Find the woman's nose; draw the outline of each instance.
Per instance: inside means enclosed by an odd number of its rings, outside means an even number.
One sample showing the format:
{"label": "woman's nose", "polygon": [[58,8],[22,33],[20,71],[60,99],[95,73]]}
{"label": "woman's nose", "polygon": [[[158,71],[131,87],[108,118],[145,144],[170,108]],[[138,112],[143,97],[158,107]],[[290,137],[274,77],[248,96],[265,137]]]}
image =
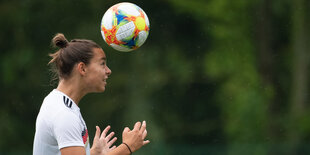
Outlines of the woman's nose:
{"label": "woman's nose", "polygon": [[112,72],[108,66],[106,66],[106,72],[109,76]]}

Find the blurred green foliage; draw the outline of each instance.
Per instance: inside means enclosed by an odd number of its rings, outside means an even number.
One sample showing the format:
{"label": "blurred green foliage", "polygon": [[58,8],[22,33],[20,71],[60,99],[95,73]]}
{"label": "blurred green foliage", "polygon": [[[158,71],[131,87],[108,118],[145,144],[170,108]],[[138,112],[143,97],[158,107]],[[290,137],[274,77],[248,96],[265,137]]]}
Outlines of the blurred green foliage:
{"label": "blurred green foliage", "polygon": [[310,138],[309,95],[309,50],[310,2],[306,0],[280,1],[256,0],[252,1],[242,0],[227,1],[207,0],[157,0],[153,1],[139,0],[130,1],[141,7],[148,15],[151,26],[149,37],[144,45],[136,51],[124,53],[113,50],[104,43],[100,33],[100,24],[102,16],[109,7],[121,1],[77,0],[44,0],[1,0],[0,5],[0,42],[1,46],[0,69],[1,74],[0,79],[1,87],[0,130],[2,134],[0,142],[0,154],[31,154],[35,127],[35,120],[44,97],[57,85],[57,81],[51,81],[51,74],[47,65],[49,59],[48,54],[56,51],[49,45],[53,35],[59,32],[64,33],[67,39],[84,38],[93,40],[102,46],[108,58],[108,65],[112,71],[106,92],[99,94],[90,94],[83,99],[80,104],[81,111],[89,129],[91,142],[94,134],[95,124],[104,127],[110,124],[118,139],[117,144],[121,143],[120,138],[124,126],[132,127],[134,122],[140,120],[147,120],[150,143],[135,154],[227,154],[231,155],[250,154],[310,154],[308,145]]}

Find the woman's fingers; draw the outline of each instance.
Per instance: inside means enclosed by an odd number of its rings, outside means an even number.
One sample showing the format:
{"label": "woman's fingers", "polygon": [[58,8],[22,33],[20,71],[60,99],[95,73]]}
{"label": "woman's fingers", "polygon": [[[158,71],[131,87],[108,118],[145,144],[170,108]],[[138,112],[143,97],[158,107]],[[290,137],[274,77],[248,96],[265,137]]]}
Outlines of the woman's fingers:
{"label": "woman's fingers", "polygon": [[145,129],[142,135],[142,139],[145,139],[147,135],[147,130]]}
{"label": "woman's fingers", "polygon": [[141,133],[145,133],[144,132],[146,129],[146,121],[143,121],[140,131]]}
{"label": "woman's fingers", "polygon": [[107,136],[106,135],[105,139],[107,142],[110,141],[110,140],[114,135],[116,133],[112,132]]}
{"label": "woman's fingers", "polygon": [[114,146],[110,148],[112,150],[116,148],[115,144]]}
{"label": "woman's fingers", "polygon": [[123,131],[123,133],[131,132],[129,131],[131,130],[127,127],[125,127]]}
{"label": "woman's fingers", "polygon": [[109,126],[107,126],[103,131],[101,135],[101,138],[105,138],[107,134],[111,127]]}
{"label": "woman's fingers", "polygon": [[[110,147],[116,142],[117,138],[118,137],[114,137],[111,141],[109,141],[107,145],[109,146],[107,147]],[[115,147],[114,145],[111,149],[114,147]]]}
{"label": "woman's fingers", "polygon": [[145,145],[151,142],[148,140],[144,141],[143,140],[143,145]]}
{"label": "woman's fingers", "polygon": [[141,122],[136,122],[134,126],[134,129],[132,130],[140,130],[141,124]]}
{"label": "woman's fingers", "polygon": [[99,126],[96,126],[96,131],[94,139],[95,138],[99,138],[100,134],[100,130]]}

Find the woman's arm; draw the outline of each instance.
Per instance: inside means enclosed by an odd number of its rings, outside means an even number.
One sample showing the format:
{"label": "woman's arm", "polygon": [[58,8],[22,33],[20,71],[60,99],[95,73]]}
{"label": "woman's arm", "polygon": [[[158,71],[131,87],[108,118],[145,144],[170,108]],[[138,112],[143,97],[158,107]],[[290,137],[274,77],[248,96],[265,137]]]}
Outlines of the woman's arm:
{"label": "woman's arm", "polygon": [[85,149],[83,146],[73,146],[71,147],[67,147],[60,149],[61,153],[61,155],[84,155],[86,154]]}
{"label": "woman's arm", "polygon": [[[111,132],[108,136],[107,134],[111,127],[109,126],[106,127],[100,135],[100,129],[97,125],[96,127],[96,133],[94,139],[92,148],[90,150],[91,155],[105,155],[112,150],[116,148],[116,146],[111,147],[117,139],[115,136],[112,140],[110,139],[114,136],[114,132]],[[86,153],[85,148],[82,146],[69,146],[71,147],[67,147],[63,148],[60,150],[62,155],[85,155]]]}
{"label": "woman's arm", "polygon": [[[122,135],[123,137],[123,143],[121,144],[117,147],[115,146],[111,147],[116,140],[116,136],[111,140],[115,132],[111,132],[108,136],[105,135],[109,132],[110,126],[106,127],[100,136],[100,129],[97,125],[96,128],[96,133],[94,139],[93,145],[90,151],[91,151],[91,155],[128,155],[136,151],[142,147],[150,142],[149,140],[145,140],[146,136],[147,136],[146,123],[144,120],[143,123],[139,122],[135,123],[133,130],[130,130],[127,126],[124,130]],[[83,147],[67,147],[61,149],[61,154],[64,155],[85,155],[85,148]]]}

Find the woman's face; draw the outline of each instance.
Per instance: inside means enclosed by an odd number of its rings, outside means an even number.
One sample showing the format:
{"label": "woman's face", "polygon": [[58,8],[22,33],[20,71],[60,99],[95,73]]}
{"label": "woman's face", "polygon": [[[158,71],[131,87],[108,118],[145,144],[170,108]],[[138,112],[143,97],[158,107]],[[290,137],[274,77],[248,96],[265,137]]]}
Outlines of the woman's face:
{"label": "woman's face", "polygon": [[85,75],[86,88],[88,92],[101,92],[105,91],[105,87],[107,83],[106,81],[111,73],[111,71],[108,67],[106,63],[106,56],[104,52],[101,48],[95,48],[93,49],[94,55],[92,59],[91,59],[89,64],[85,67],[86,74]]}

